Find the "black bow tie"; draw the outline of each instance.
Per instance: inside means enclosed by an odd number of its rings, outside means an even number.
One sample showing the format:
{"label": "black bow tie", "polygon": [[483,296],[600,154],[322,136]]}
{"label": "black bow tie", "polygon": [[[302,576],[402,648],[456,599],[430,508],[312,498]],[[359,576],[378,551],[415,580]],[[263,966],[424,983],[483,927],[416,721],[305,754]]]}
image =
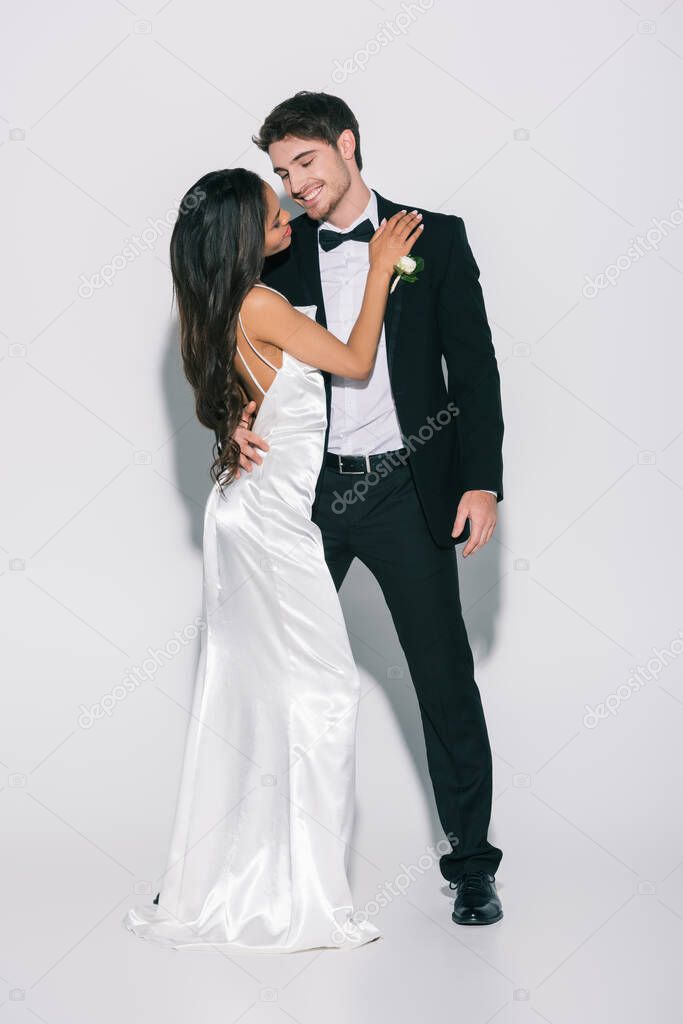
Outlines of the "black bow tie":
{"label": "black bow tie", "polygon": [[326,252],[331,251],[344,242],[350,240],[369,242],[375,233],[375,229],[372,223],[369,219],[365,219],[349,232],[344,233],[323,228],[319,230],[318,237],[321,248]]}

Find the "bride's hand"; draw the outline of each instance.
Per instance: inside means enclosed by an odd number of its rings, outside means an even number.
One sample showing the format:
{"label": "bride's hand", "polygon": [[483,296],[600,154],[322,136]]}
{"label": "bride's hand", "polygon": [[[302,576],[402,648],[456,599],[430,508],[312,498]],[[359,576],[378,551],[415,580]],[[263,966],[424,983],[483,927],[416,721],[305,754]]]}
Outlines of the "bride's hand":
{"label": "bride's hand", "polygon": [[400,211],[387,220],[382,222],[373,236],[369,243],[369,257],[371,270],[377,270],[384,273],[390,278],[393,274],[395,265],[402,256],[409,255],[411,248],[423,231],[422,214],[415,212]]}

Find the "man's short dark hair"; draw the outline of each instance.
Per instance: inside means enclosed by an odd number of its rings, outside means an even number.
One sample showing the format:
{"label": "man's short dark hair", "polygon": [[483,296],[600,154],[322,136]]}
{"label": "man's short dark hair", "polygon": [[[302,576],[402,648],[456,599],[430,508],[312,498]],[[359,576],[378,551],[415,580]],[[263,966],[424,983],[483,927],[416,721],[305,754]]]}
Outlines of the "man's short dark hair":
{"label": "man's short dark hair", "polygon": [[359,170],[362,169],[360,134],[357,120],[350,108],[341,98],[323,93],[302,90],[276,106],[267,117],[257,134],[251,139],[262,151],[267,152],[270,145],[275,142],[280,141],[287,135],[292,135],[300,138],[322,140],[335,147],[341,133],[348,128],[352,131],[356,142],[355,159]]}

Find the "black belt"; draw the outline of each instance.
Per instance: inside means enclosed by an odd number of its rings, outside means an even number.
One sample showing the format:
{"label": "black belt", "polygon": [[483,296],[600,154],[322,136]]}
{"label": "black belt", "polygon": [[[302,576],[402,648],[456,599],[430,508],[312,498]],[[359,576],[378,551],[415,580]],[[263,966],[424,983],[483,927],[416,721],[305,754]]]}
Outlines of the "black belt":
{"label": "black belt", "polygon": [[325,457],[325,466],[333,469],[342,474],[362,474],[371,472],[378,464],[386,460],[393,461],[391,457],[398,457],[404,462],[409,450],[405,447],[396,450],[368,455],[341,455],[327,451]]}

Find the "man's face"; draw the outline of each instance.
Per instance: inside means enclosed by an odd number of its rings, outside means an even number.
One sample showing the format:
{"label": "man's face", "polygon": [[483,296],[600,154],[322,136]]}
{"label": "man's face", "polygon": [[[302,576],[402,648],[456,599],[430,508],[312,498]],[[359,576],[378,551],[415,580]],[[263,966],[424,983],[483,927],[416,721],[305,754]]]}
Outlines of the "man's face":
{"label": "man's face", "polygon": [[[274,170],[282,179],[286,193],[303,208],[308,216],[317,221],[328,219],[351,185],[351,175],[346,161],[337,146],[333,146],[321,140],[302,139],[292,136],[287,137],[271,144],[268,151]],[[339,139],[345,141],[346,132]]]}

